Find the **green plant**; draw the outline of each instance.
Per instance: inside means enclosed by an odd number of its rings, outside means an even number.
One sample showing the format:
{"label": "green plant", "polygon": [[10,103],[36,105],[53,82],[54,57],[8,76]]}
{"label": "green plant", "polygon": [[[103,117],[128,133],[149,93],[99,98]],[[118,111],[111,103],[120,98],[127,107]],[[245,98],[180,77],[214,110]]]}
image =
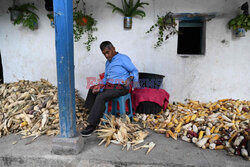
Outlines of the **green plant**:
{"label": "green plant", "polygon": [[132,0],[126,1],[128,0],[121,0],[122,4],[122,8],[120,8],[113,4],[109,2],[107,2],[107,6],[108,5],[113,8],[113,11],[111,12],[115,12],[116,11],[122,14],[126,17],[130,17],[137,16],[137,15],[143,17],[147,16],[146,15],[145,12],[137,8],[143,8],[143,5],[149,5],[149,3],[141,2],[139,1],[141,0],[137,0],[137,1],[134,5],[134,1]]}
{"label": "green plant", "polygon": [[47,17],[51,20],[52,19],[54,19],[53,13],[49,13],[48,15],[47,13]]}
{"label": "green plant", "polygon": [[241,14],[237,16],[229,21],[228,24],[229,29],[237,30],[239,28],[243,28],[246,30],[244,31],[250,30],[250,16],[249,14],[247,15]]}
{"label": "green plant", "polygon": [[168,12],[166,15],[159,17],[161,16],[157,16],[157,23],[152,26],[151,27],[146,33],[150,33],[151,32],[156,28],[158,28],[158,40],[156,44],[155,43],[155,48],[161,46],[164,40],[164,34],[166,31],[169,32],[166,36],[165,34],[165,40],[166,40],[172,35],[174,35],[179,32],[176,29],[176,25],[175,19],[172,12]]}
{"label": "green plant", "polygon": [[48,13],[47,16],[50,21],[51,28],[52,26],[54,29],[55,24],[54,23],[54,17],[53,13]]}
{"label": "green plant", "polygon": [[83,10],[78,9],[79,7],[80,0],[76,0],[76,5],[73,9],[73,21],[74,19],[73,30],[74,34],[75,42],[78,42],[85,33],[87,33],[88,40],[85,42],[83,43],[86,45],[87,51],[90,51],[91,49],[91,44],[98,38],[93,36],[93,32],[98,30],[97,29],[96,25],[97,21],[92,17],[92,14],[88,15],[86,14],[85,9],[85,3],[81,0],[83,4]]}
{"label": "green plant", "polygon": [[30,28],[32,30],[36,29],[36,27],[38,22],[39,16],[38,18],[37,14],[33,11],[38,10],[34,5],[35,4],[26,3],[28,4],[22,4],[24,5],[18,6],[16,5],[11,8],[9,8],[9,11],[14,10],[19,11],[20,13],[20,14],[14,21],[14,25],[23,23],[23,26]]}

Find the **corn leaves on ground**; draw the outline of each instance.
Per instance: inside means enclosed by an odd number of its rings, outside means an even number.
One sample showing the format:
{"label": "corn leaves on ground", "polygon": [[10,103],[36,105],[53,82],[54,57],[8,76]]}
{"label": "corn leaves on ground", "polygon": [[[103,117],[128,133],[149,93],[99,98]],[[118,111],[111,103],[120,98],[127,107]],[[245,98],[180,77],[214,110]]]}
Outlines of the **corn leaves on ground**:
{"label": "corn leaves on ground", "polygon": [[[180,138],[185,141],[194,143],[199,147],[213,149],[227,149],[229,153],[243,156],[249,159],[249,154],[245,147],[250,138],[250,128],[249,124],[250,114],[250,101],[244,101],[229,99],[223,99],[216,102],[202,103],[198,101],[190,100],[185,104],[180,103],[169,105],[167,111],[156,115],[137,114],[134,118],[135,122],[141,123],[144,128],[149,128],[158,133],[163,133],[167,137],[171,137],[176,140]],[[50,135],[55,135],[59,134],[59,118],[57,98],[57,88],[42,78],[41,81],[34,82],[22,80],[18,82],[0,85],[0,137],[12,133],[17,134],[21,134],[22,138],[33,137],[33,140],[43,134]],[[155,144],[151,142],[143,146],[137,147],[137,145],[143,142],[148,133],[137,124],[131,124],[128,120],[122,121],[116,118],[111,117],[105,126],[101,124],[97,134],[103,139],[107,147],[110,143],[121,144],[124,148],[136,150],[147,147],[149,151],[153,148]],[[80,98],[76,90],[76,107],[77,125],[78,131],[86,127],[86,120],[87,116],[85,112],[79,112],[79,110],[83,110],[84,100]]]}
{"label": "corn leaves on ground", "polygon": [[188,100],[187,104],[178,103],[176,104],[169,104],[166,112],[162,112],[156,115],[137,114],[134,118],[135,122],[140,122],[144,128],[148,128],[153,130],[158,133],[162,133],[166,135],[166,137],[171,137],[176,141],[178,137],[187,142],[191,142],[204,149],[208,148],[211,149],[224,149],[228,150],[229,154],[241,155],[249,160],[249,154],[246,149],[247,142],[250,140],[250,121],[249,123],[250,115],[250,101],[244,101],[229,99],[222,99],[215,102],[205,103],[201,103],[198,101]]}
{"label": "corn leaves on ground", "polygon": [[100,129],[96,130],[98,138],[102,138],[102,141],[98,144],[100,145],[105,142],[106,142],[105,147],[108,147],[110,143],[118,144],[123,146],[122,150],[123,149],[127,149],[128,152],[131,148],[133,150],[137,150],[143,148],[147,148],[148,150],[146,154],[147,154],[154,148],[155,144],[156,143],[150,142],[149,144],[145,144],[142,146],[136,146],[143,143],[145,138],[148,136],[148,131],[144,130],[137,124],[132,124],[129,118],[126,114],[126,118],[120,118],[113,116],[108,116],[107,114],[107,120],[103,119],[102,120],[101,125],[100,123],[99,128]]}
{"label": "corn leaves on ground", "polygon": [[[44,134],[49,135],[59,135],[59,111],[57,99],[57,88],[42,78],[41,81],[34,82],[22,80],[18,82],[0,85],[0,136],[7,135],[11,133],[17,134],[21,134],[22,138],[33,137],[32,141],[39,136]],[[78,127],[84,128],[86,125],[86,116],[82,116],[85,114],[78,111],[83,109],[84,101],[81,99],[76,90],[76,109],[77,123]]]}

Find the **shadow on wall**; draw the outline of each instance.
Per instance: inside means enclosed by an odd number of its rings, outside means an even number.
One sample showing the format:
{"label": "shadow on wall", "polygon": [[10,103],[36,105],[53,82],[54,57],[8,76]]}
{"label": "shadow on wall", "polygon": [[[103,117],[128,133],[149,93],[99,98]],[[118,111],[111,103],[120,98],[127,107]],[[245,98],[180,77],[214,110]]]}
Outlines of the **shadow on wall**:
{"label": "shadow on wall", "polygon": [[4,82],[3,77],[3,71],[2,64],[1,55],[1,51],[0,54],[0,84],[2,84]]}

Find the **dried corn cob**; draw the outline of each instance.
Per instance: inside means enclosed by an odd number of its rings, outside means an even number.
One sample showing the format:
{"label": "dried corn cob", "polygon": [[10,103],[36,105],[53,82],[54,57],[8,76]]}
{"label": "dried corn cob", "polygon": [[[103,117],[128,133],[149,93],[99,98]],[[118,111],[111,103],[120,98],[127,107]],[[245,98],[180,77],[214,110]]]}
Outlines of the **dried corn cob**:
{"label": "dried corn cob", "polygon": [[[168,120],[168,126],[163,127],[166,129],[177,132],[179,137],[186,141],[191,141],[196,142],[195,138],[199,138],[197,144],[205,138],[208,138],[205,144],[200,147],[204,149],[211,147],[212,149],[216,149],[227,148],[231,150],[235,147],[239,147],[236,141],[241,142],[240,147],[244,146],[243,140],[240,141],[236,140],[237,136],[243,136],[245,141],[246,138],[250,139],[249,134],[250,133],[245,130],[249,129],[249,124],[250,114],[248,113],[250,110],[250,101],[242,101],[230,99],[223,99],[216,102],[205,103],[201,103],[198,101],[188,100],[187,104],[183,104],[183,103],[175,105],[169,104],[168,109],[165,116],[164,112],[161,118],[164,121]],[[161,120],[156,124],[148,119],[147,118],[145,127],[149,128],[154,129],[153,127],[157,127],[161,126]],[[236,150],[238,156],[241,154],[241,151]],[[180,128],[180,122],[184,122],[183,123]],[[154,115],[150,115],[150,117],[154,117]],[[170,134],[166,134],[166,136],[170,136]],[[206,133],[205,137],[204,135],[205,131]],[[236,146],[233,146],[235,142]],[[217,145],[217,148],[214,146]]]}
{"label": "dried corn cob", "polygon": [[[47,81],[43,79],[40,81],[33,82],[29,81],[21,80],[18,82],[4,84],[0,84],[0,136],[9,134],[10,133],[21,134],[24,138],[34,136],[33,140],[39,136],[44,134],[51,135],[55,135],[59,134],[59,116],[58,111],[59,109],[57,99],[57,89],[51,84]],[[76,90],[76,113],[80,114],[79,110],[83,110],[84,100],[80,98]],[[79,115],[77,115],[77,125],[81,125],[82,129],[86,124],[86,117],[83,117],[83,112]],[[45,111],[47,114],[42,115]],[[1,117],[2,113],[5,117]]]}

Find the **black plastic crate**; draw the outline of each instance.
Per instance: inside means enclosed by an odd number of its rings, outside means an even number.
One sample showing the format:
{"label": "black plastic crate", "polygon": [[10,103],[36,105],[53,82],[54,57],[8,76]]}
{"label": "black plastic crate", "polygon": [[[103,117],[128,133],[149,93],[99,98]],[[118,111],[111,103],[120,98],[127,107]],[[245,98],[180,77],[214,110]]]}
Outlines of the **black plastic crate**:
{"label": "black plastic crate", "polygon": [[157,74],[149,73],[140,72],[139,75],[139,79],[140,87],[142,88],[146,87],[148,88],[152,88],[159,89],[163,81],[163,78],[166,76]]}

